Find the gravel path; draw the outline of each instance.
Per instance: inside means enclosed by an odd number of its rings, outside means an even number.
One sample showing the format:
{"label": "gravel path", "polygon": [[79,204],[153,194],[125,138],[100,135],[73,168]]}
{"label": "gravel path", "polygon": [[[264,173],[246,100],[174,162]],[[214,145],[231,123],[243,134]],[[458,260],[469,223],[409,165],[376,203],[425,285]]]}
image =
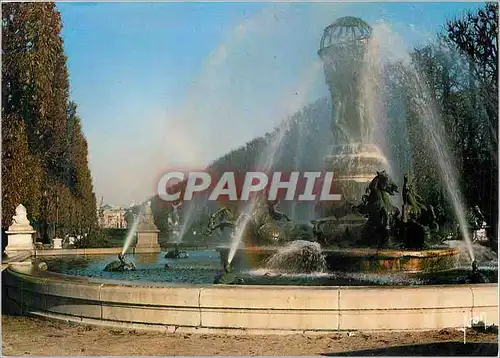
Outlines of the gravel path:
{"label": "gravel path", "polygon": [[164,356],[183,355],[187,356],[234,355],[252,356],[259,355],[265,356],[280,355],[330,355],[342,353],[346,355],[430,355],[434,356],[445,355],[487,355],[496,356],[498,352],[498,332],[486,332],[467,331],[467,344],[463,345],[463,332],[451,330],[420,332],[369,333],[337,334],[307,336],[303,335],[283,336],[276,335],[256,336],[234,336],[187,334],[168,334],[133,332],[73,325],[32,318],[2,315],[2,355],[67,356],[77,355],[100,356]]}

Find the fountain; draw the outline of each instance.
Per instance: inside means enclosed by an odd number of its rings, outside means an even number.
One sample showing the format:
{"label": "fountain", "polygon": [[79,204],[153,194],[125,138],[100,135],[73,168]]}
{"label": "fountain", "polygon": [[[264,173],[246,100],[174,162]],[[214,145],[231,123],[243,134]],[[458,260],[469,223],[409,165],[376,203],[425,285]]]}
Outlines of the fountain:
{"label": "fountain", "polygon": [[[232,261],[229,256],[231,248],[225,247],[218,248],[223,266],[229,264],[235,269],[241,269],[246,257],[251,257],[251,261],[261,267],[278,268],[277,263],[291,260],[276,260],[271,258],[279,253],[283,247],[293,247],[305,242],[310,242],[321,248],[328,270],[350,272],[417,272],[422,271],[426,272],[446,270],[456,266],[459,252],[457,248],[446,248],[424,249],[426,238],[426,227],[419,223],[420,217],[413,217],[405,222],[398,219],[399,210],[390,204],[389,196],[398,189],[385,172],[379,172],[370,183],[362,203],[353,207],[353,211],[367,218],[358,231],[352,229],[351,234],[338,244],[347,245],[342,248],[335,244],[323,230],[322,225],[330,223],[336,219],[330,219],[313,221],[310,226],[296,223],[288,220],[276,220],[271,213],[273,206],[266,202],[265,196],[259,199],[247,221],[246,230],[241,235],[245,247],[237,249]],[[235,230],[238,226],[228,208],[222,208],[213,215],[209,224],[210,231],[228,228]],[[296,258],[296,260],[303,259],[306,267],[309,257]],[[291,251],[300,253],[300,250]]]}
{"label": "fountain", "polygon": [[[126,215],[127,225],[128,229],[121,252],[118,255],[118,260],[115,260],[106,265],[103,271],[108,272],[118,272],[133,271],[137,269],[134,263],[125,261],[125,254],[128,252],[134,238],[138,233],[138,229],[141,225],[141,230],[145,229],[144,225],[149,225],[152,219],[151,218],[150,207],[144,215],[144,205],[141,205],[139,211],[136,215],[130,210]],[[139,250],[137,251],[149,252],[148,249],[144,250],[144,247],[139,246]],[[152,253],[156,250],[156,246],[151,246]],[[145,241],[141,236],[141,244]],[[146,220],[144,217],[146,214]]]}
{"label": "fountain", "polygon": [[107,265],[104,269],[104,271],[113,272],[133,271],[136,270],[136,265],[132,262],[126,262],[125,259],[125,255],[123,254],[119,254],[118,256],[118,260],[114,261],[113,261]]}
{"label": "fountain", "polygon": [[[295,222],[265,195],[253,199],[242,207],[224,206],[211,215],[205,235],[210,235],[217,231],[230,231],[230,243],[216,250],[192,250],[189,256],[173,265],[164,262],[165,254],[158,252],[147,260],[141,260],[141,247],[157,252],[157,229],[148,205],[134,220],[117,261],[108,264],[115,249],[102,249],[90,259],[91,250],[74,251],[73,255],[44,258],[45,266],[32,257],[34,265],[13,265],[2,272],[5,303],[30,314],[81,323],[114,326],[129,329],[153,329],[163,332],[213,332],[226,334],[233,329],[243,332],[325,333],[359,330],[424,330],[465,327],[479,315],[488,316],[489,324],[498,324],[497,258],[494,252],[480,245],[484,232],[484,219],[477,210],[471,210],[467,228],[462,217],[460,225],[461,232],[472,230],[475,241],[449,240],[436,247],[430,238],[437,234],[436,208],[425,204],[413,184],[413,174],[406,173],[401,188],[395,173],[378,135],[372,133],[375,122],[360,105],[358,69],[363,66],[365,46],[370,39],[372,29],[360,19],[348,17],[340,19],[325,29],[319,50],[333,102],[332,127],[335,140],[333,149],[325,159],[327,169],[336,173],[335,188],[342,196],[342,202],[318,205],[316,218],[307,223]],[[262,154],[267,163],[257,163],[270,170],[281,145],[283,131],[275,136],[268,151]],[[182,231],[177,209],[174,205],[171,223],[174,244],[181,242]],[[137,243],[134,264],[125,262],[125,255],[137,231]],[[178,246],[172,250],[171,258],[179,256]],[[46,250],[37,250],[36,256],[42,256]]]}
{"label": "fountain", "polygon": [[138,214],[134,214],[130,212],[126,216],[130,219],[127,221],[127,225],[128,229],[127,233],[121,253],[121,255],[124,255],[127,251],[132,243],[133,238],[135,237],[142,213],[143,213],[143,208],[141,205],[141,208]]}
{"label": "fountain", "polygon": [[321,247],[317,242],[313,242],[302,240],[295,240],[279,249],[275,254],[267,259],[265,263],[265,267],[277,272],[294,273],[304,273],[308,274],[326,272],[326,263],[324,254],[322,252]]}
{"label": "fountain", "polygon": [[141,253],[149,256],[146,261],[151,261],[155,262],[157,260],[152,255],[161,251],[158,241],[158,235],[159,231],[155,223],[150,201],[140,205],[140,209],[138,214],[129,213],[128,227],[129,226],[122,250],[118,255],[118,260],[114,260],[105,266],[104,271],[112,272],[135,271],[136,267],[134,263],[125,261],[125,255],[129,249],[135,236],[138,238],[134,250],[136,254]]}
{"label": "fountain", "polygon": [[182,238],[180,216],[178,211],[178,207],[182,204],[182,201],[178,201],[177,203],[172,203],[172,213],[168,216],[169,229],[171,233],[175,247],[166,253],[165,258],[178,259],[184,258],[188,258],[188,255],[186,251],[181,251],[178,246]]}
{"label": "fountain", "polygon": [[171,236],[173,237],[173,241],[177,243],[181,240],[181,234],[180,229],[181,225],[180,222],[180,218],[178,209],[179,207],[182,203],[180,200],[178,203],[172,203],[172,211],[168,218],[169,228],[171,232]]}
{"label": "fountain", "polygon": [[372,174],[377,171],[387,169],[388,163],[385,156],[373,140],[373,126],[361,104],[362,95],[360,81],[360,75],[365,59],[365,49],[371,34],[371,27],[361,19],[352,17],[344,17],[339,19],[325,29],[320,44],[319,55],[323,62],[326,80],[331,96],[332,104],[334,109],[332,113],[332,127],[337,143],[334,147],[331,155],[326,158],[326,165],[336,173],[335,182],[345,201],[350,202],[359,202],[362,198],[367,184],[372,178]]}
{"label": "fountain", "polygon": [[[327,168],[335,173],[334,184],[337,193],[342,193],[342,202],[322,202],[316,207],[320,218],[311,221],[311,225],[296,225],[284,214],[276,215],[275,205],[262,199],[251,205],[249,212],[238,215],[223,208],[214,215],[209,226],[210,230],[229,228],[234,229],[233,238],[241,239],[244,248],[234,239],[230,248],[219,247],[222,263],[237,268],[247,255],[265,267],[283,245],[290,245],[297,240],[315,241],[320,244],[329,270],[354,272],[361,271],[385,272],[390,271],[437,271],[452,268],[456,265],[458,254],[457,248],[440,248],[428,249],[429,233],[435,224],[433,207],[427,207],[420,202],[409,175],[405,175],[403,187],[401,211],[391,203],[391,198],[398,192],[398,188],[386,171],[391,168],[386,157],[374,140],[380,137],[373,128],[376,124],[369,111],[362,106],[363,93],[359,75],[367,60],[365,55],[372,29],[361,18],[345,17],[339,19],[325,29],[318,54],[323,61],[326,81],[329,88],[334,109],[332,113],[332,129],[337,143],[325,160]],[[235,220],[241,220],[244,215],[243,226],[235,224]]]}

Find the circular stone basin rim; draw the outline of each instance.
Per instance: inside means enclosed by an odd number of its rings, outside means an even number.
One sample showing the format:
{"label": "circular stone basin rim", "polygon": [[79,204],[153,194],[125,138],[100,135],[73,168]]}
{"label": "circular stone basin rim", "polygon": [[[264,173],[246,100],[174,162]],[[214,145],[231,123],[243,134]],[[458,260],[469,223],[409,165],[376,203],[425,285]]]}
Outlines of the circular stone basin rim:
{"label": "circular stone basin rim", "polygon": [[[56,317],[62,320],[72,319],[82,324],[109,325],[124,328],[160,328],[164,333],[182,332],[187,329],[195,333],[228,333],[232,332],[270,334],[281,332],[287,334],[311,332],[324,333],[356,330],[360,331],[423,330],[450,328],[462,328],[466,319],[473,321],[472,313],[484,313],[489,324],[498,324],[498,285],[494,284],[424,286],[420,287],[313,287],[291,286],[282,287],[270,286],[243,286],[193,285],[165,287],[138,285],[103,284],[82,279],[62,278],[52,273],[40,271],[32,266],[10,266],[4,273],[5,302],[20,310],[22,314],[37,315],[43,317]],[[404,299],[399,295],[390,294],[395,292],[404,293]]]}

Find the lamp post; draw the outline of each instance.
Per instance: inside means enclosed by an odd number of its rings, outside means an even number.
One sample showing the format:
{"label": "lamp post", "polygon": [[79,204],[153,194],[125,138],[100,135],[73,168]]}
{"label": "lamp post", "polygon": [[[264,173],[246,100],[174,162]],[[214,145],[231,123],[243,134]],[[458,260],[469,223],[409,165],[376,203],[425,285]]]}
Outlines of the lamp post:
{"label": "lamp post", "polygon": [[58,215],[59,201],[59,197],[57,193],[56,195],[56,230],[55,235],[57,239],[58,235],[58,226],[59,228],[58,221]]}
{"label": "lamp post", "polygon": [[[48,238],[48,222],[47,218],[48,212],[48,191],[46,190],[45,189],[43,193],[44,201],[45,217],[43,220],[43,231],[42,235],[43,235],[42,241],[46,243],[48,242],[44,241]],[[49,237],[49,241],[50,243],[50,239]]]}

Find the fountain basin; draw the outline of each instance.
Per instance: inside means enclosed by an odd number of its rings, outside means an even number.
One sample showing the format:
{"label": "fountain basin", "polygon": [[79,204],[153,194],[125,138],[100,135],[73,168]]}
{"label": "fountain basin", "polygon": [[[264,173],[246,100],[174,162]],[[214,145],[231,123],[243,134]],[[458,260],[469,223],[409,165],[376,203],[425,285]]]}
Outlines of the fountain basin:
{"label": "fountain basin", "polygon": [[[459,252],[458,248],[448,248],[428,250],[388,250],[366,249],[362,248],[354,249],[345,249],[323,248],[328,270],[340,272],[361,272],[372,273],[395,272],[430,272],[443,271],[455,268],[458,264]],[[249,261],[255,266],[263,265],[264,261],[276,253],[278,249],[271,247],[250,247],[237,250],[232,262],[232,266],[236,269],[240,269]],[[220,247],[216,249],[219,252],[221,263],[226,263],[229,255],[230,248]]]}
{"label": "fountain basin", "polygon": [[[223,266],[220,261],[220,255],[214,250],[194,250],[189,252],[189,257],[182,260],[165,259],[164,252],[148,254],[139,253],[127,255],[127,260],[133,263],[137,270],[120,272],[109,272],[104,270],[105,266],[115,259],[117,255],[102,254],[82,255],[46,256],[34,258],[34,264],[46,263],[50,272],[78,277],[86,277],[124,282],[150,282],[156,284],[212,284],[215,278],[222,270]],[[270,262],[271,266],[260,270],[258,263],[250,262],[247,257],[240,262],[247,265],[234,271],[235,276],[243,279],[240,284],[248,286],[319,286],[323,287],[342,286],[386,286],[403,285],[407,286],[418,285],[467,284],[471,266],[462,259],[460,266],[452,270],[432,272],[390,272],[374,273],[352,272],[324,272],[318,262],[310,264],[305,263],[296,267],[297,262],[285,254],[281,260]],[[497,282],[497,271],[495,263],[489,257],[479,263],[482,272],[487,274],[489,282]],[[300,253],[307,255],[312,253],[306,250]],[[288,270],[288,265],[293,265],[293,270]],[[165,263],[169,265],[169,269],[165,270]]]}
{"label": "fountain basin", "polygon": [[421,330],[449,328],[460,328],[480,317],[489,323],[498,325],[498,297],[497,284],[370,287],[331,286],[327,287],[283,286],[238,286],[181,284],[100,280],[94,278],[63,275],[48,271],[39,271],[37,265],[12,265],[2,272],[2,285],[5,305],[21,314],[73,322],[81,324],[113,327],[138,330],[151,330],[167,333],[175,332],[241,334],[283,334],[324,333],[358,330]]}

